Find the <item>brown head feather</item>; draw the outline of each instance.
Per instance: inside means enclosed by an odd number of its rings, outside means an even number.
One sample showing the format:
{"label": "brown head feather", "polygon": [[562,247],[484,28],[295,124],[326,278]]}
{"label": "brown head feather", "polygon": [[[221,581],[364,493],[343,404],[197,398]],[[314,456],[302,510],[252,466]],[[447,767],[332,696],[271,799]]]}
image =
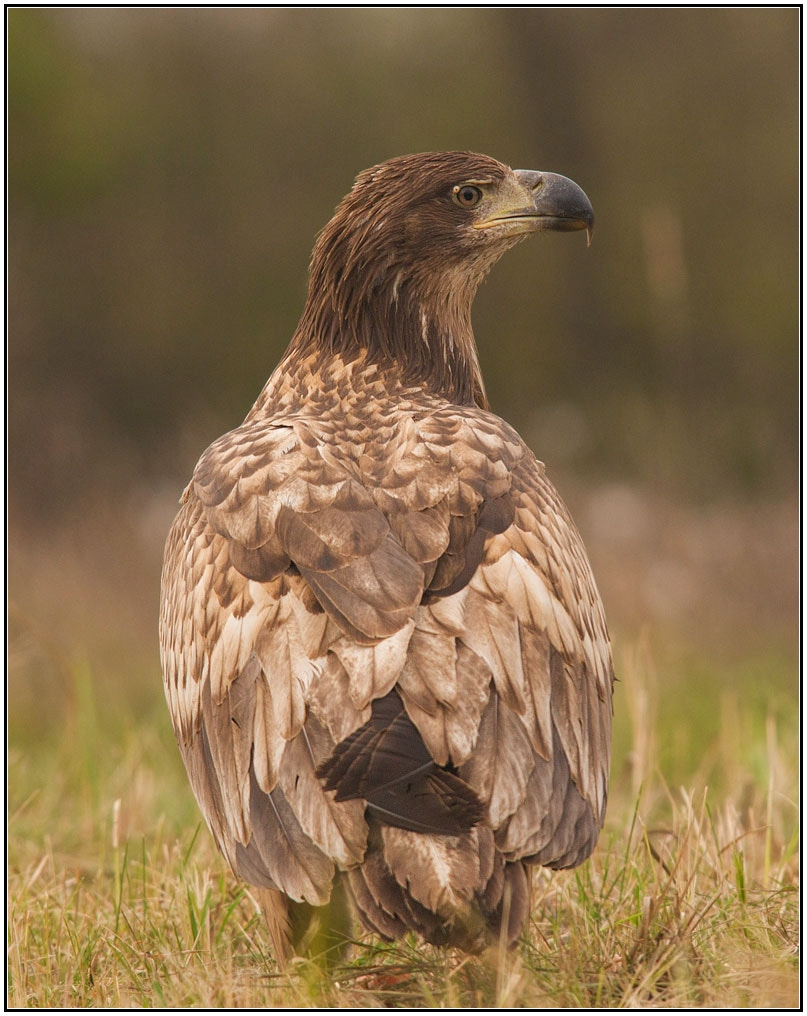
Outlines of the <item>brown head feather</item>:
{"label": "brown head feather", "polygon": [[478,286],[497,259],[522,237],[494,235],[474,229],[472,212],[453,201],[454,188],[472,180],[495,185],[512,175],[512,169],[487,156],[464,152],[408,154],[362,172],[317,239],[311,263],[307,303],[287,356],[306,355],[316,350],[352,355],[366,350],[371,360],[399,365],[404,383],[423,384],[457,404],[487,406],[471,323],[471,305]]}

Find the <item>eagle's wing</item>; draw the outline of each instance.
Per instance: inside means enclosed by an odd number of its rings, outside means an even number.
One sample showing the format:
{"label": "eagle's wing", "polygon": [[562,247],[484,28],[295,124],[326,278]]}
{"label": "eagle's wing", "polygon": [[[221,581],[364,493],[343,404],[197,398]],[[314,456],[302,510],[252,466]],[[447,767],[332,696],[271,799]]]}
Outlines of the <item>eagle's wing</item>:
{"label": "eagle's wing", "polygon": [[[251,421],[216,442],[201,459],[170,537],[163,579],[162,646],[167,694],[177,735],[199,801],[221,848],[238,874],[258,885],[278,887],[293,898],[321,902],[328,896],[334,865],[352,870],[351,887],[366,918],[386,935],[406,924],[428,930],[428,917],[474,897],[501,900],[503,882],[523,880],[521,865],[494,865],[494,856],[561,867],[580,862],[592,849],[604,814],[610,738],[612,667],[607,633],[598,595],[578,533],[538,463],[510,426],[483,410],[447,408],[397,413],[385,442],[369,442],[359,426],[353,443],[311,420]],[[360,866],[368,846],[365,812],[381,823],[382,845]]]}
{"label": "eagle's wing", "polygon": [[[383,484],[376,496],[408,550],[427,567],[427,584],[397,688],[429,751],[441,765],[452,764],[485,803],[498,846],[505,855],[563,868],[581,862],[592,850],[604,817],[609,769],[613,664],[603,609],[580,536],[542,466],[509,425],[484,410],[447,408],[411,422],[412,434],[401,445],[394,471],[398,485]],[[445,520],[418,543],[411,534],[426,516],[432,524],[438,516]]]}
{"label": "eagle's wing", "polygon": [[[383,515],[350,472],[329,459],[328,450],[304,428],[258,421],[246,424],[215,442],[201,458],[167,542],[162,586],[161,645],[166,693],[178,741],[195,793],[218,844],[236,872],[257,886],[282,888],[292,898],[322,904],[329,896],[335,863],[346,868],[363,858],[367,830],[360,801],[336,802],[314,773],[338,740],[370,716],[369,703],[382,688],[390,689],[405,656],[407,624],[423,592],[422,572],[392,536]],[[339,654],[360,656],[363,676],[350,687]],[[319,721],[311,703],[317,697],[330,727]]]}

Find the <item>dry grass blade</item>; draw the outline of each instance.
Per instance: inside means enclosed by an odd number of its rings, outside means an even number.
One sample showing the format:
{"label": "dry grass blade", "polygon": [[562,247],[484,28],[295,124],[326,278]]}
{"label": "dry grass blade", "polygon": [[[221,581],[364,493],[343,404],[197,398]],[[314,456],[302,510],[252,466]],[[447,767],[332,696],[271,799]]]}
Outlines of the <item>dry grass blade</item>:
{"label": "dry grass blade", "polygon": [[[659,774],[669,733],[645,646],[622,671],[621,700],[633,705],[632,726],[619,749],[606,831],[592,860],[572,873],[535,872],[531,923],[518,949],[470,957],[408,942],[389,946],[367,936],[356,939],[346,958],[326,962],[296,958],[279,970],[256,896],[235,882],[198,820],[161,710],[135,723],[106,718],[89,672],[76,672],[78,715],[33,751],[14,745],[10,752],[8,962],[8,1004],[13,1007],[377,1008],[658,1007],[706,1008],[789,1007],[798,1002],[798,863],[796,815],[795,729],[765,713],[758,722],[734,702],[711,753],[716,790],[697,785],[701,768],[692,771],[693,790],[670,789]],[[72,750],[77,730],[91,731],[96,758]],[[730,736],[734,731],[758,730],[753,739]]]}

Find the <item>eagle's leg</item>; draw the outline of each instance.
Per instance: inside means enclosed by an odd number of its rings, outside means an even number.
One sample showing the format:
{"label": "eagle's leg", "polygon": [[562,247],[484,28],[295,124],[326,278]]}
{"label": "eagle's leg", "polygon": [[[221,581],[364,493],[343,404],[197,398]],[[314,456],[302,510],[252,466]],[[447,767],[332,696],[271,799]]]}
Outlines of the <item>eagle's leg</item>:
{"label": "eagle's leg", "polygon": [[278,967],[284,968],[293,954],[292,941],[292,931],[289,913],[289,898],[279,890],[271,889],[255,888],[253,891],[260,904],[266,923],[274,954]]}
{"label": "eagle's leg", "polygon": [[291,900],[282,892],[272,889],[255,890],[265,918],[275,957],[280,968],[284,968],[293,956],[304,956],[316,961],[322,966],[330,966],[342,959],[352,940],[353,924],[351,909],[342,879],[336,879],[329,903],[321,907]]}

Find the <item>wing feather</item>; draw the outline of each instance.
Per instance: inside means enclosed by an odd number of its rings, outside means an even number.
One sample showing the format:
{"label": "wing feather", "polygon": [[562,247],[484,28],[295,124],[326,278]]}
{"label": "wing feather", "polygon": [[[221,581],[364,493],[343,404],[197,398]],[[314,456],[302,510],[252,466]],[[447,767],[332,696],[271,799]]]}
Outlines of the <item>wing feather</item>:
{"label": "wing feather", "polygon": [[466,761],[474,749],[480,731],[480,720],[490,694],[491,671],[484,660],[453,636],[420,628],[421,617],[428,624],[428,610],[421,610],[410,647],[410,652],[400,676],[398,687],[408,714],[417,727],[434,760],[441,765],[459,765]]}
{"label": "wing feather", "polygon": [[354,703],[355,696],[351,688],[351,678],[335,653],[329,651],[318,679],[311,687],[308,705],[310,710],[329,731],[335,743],[345,739],[369,720],[371,711],[369,703],[364,708],[358,708]]}
{"label": "wing feather", "polygon": [[365,804],[360,800],[338,803],[324,790],[322,782],[316,777],[316,768],[327,757],[333,746],[331,739],[312,715],[295,738],[286,746],[279,782],[286,800],[293,811],[306,835],[329,857],[341,867],[348,867],[360,863],[364,855],[367,838],[367,825],[364,818]]}
{"label": "wing feather", "polygon": [[348,637],[342,637],[333,643],[330,650],[340,661],[349,680],[349,696],[356,710],[363,710],[375,699],[383,698],[392,688],[400,676],[407,661],[414,624],[413,620],[405,624],[394,634],[372,645],[359,644]]}
{"label": "wing feather", "polygon": [[528,733],[521,719],[495,692],[490,697],[481,720],[476,748],[460,769],[460,773],[477,792],[488,809],[488,819],[493,829],[499,829],[525,799],[529,777],[535,765],[535,758]]}
{"label": "wing feather", "polygon": [[323,906],[329,899],[335,870],[333,863],[307,836],[280,789],[276,787],[269,796],[264,793],[253,778],[250,783],[251,795],[250,801],[251,837],[247,844],[236,841],[234,869],[250,881],[263,888],[280,888],[293,899]]}
{"label": "wing feather", "polygon": [[[253,651],[259,662],[264,679],[264,694],[269,703],[273,727],[286,742],[296,737],[305,721],[305,708],[306,692],[315,674],[315,665],[304,652],[290,601],[294,594],[290,592],[281,596],[279,607],[272,619],[272,623],[262,627],[254,634]],[[228,673],[239,673],[235,668]]]}

